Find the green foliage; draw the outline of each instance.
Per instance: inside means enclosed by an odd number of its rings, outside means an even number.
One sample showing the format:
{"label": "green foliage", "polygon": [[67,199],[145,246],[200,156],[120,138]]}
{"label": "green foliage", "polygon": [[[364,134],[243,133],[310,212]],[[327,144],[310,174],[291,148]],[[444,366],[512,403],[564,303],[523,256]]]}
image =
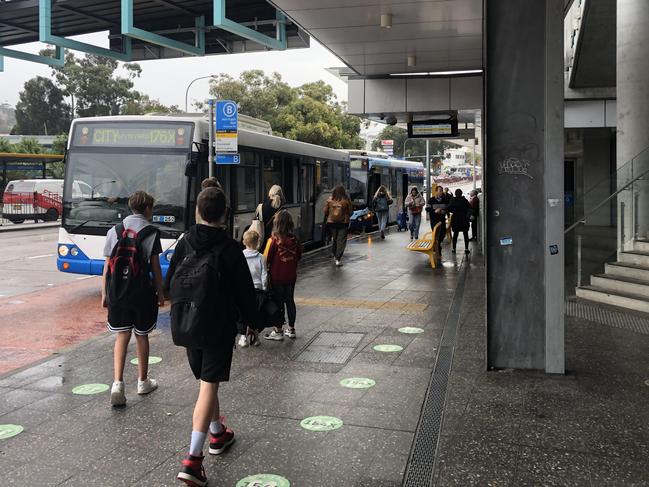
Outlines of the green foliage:
{"label": "green foliage", "polygon": [[152,113],[179,113],[180,109],[177,105],[169,106],[164,105],[155,99],[151,99],[148,95],[137,92],[134,92],[134,98],[123,105],[120,110],[120,114],[125,115],[142,115]]}
{"label": "green foliage", "polygon": [[274,134],[287,138],[334,148],[360,148],[363,144],[360,134],[360,119],[346,113],[345,106],[337,101],[331,86],[321,81],[310,83],[294,88],[285,83],[277,72],[268,77],[262,70],[251,70],[243,72],[237,80],[226,74],[221,74],[211,82],[210,93],[215,99],[231,99],[239,104],[240,113],[270,122]]}
{"label": "green foliage", "polygon": [[15,114],[16,122],[12,132],[16,134],[58,134],[68,130],[70,123],[69,111],[70,107],[64,102],[64,93],[49,79],[38,76],[27,81],[19,95],[19,101],[16,106]]}
{"label": "green foliage", "polygon": [[50,152],[53,154],[64,154],[67,148],[68,134],[62,134],[57,136],[54,140]]}
{"label": "green foliage", "polygon": [[[405,157],[414,159],[415,156],[423,156],[415,160],[425,161],[426,143],[425,139],[408,139],[406,130],[397,126],[392,126],[388,125],[381,131],[372,145],[372,150],[381,150],[380,140],[394,140],[394,156],[400,158]],[[431,157],[437,154],[441,154],[445,149],[450,148],[458,147],[458,145],[446,140],[438,139],[430,139],[429,150]]]}
{"label": "green foliage", "polygon": [[0,152],[6,152],[4,153],[12,152],[13,145],[10,143],[8,139],[0,137]]}
{"label": "green foliage", "polygon": [[[78,58],[72,53],[66,50],[66,59],[64,67],[53,67],[52,71],[57,84],[62,88],[64,94],[70,97],[72,102],[72,113],[78,117],[85,117],[115,115],[119,115],[123,105],[127,104],[137,98],[138,93],[132,90],[134,79],[141,75],[141,66],[136,63],[125,63],[122,67],[126,72],[126,77],[119,76],[115,73],[119,67],[119,61],[87,53],[84,57]],[[52,49],[46,49],[40,54],[51,54]]]}
{"label": "green foliage", "polygon": [[40,144],[37,139],[28,137],[23,139],[19,142],[12,145],[12,151],[10,152],[29,154],[38,154],[43,153],[43,148]]}

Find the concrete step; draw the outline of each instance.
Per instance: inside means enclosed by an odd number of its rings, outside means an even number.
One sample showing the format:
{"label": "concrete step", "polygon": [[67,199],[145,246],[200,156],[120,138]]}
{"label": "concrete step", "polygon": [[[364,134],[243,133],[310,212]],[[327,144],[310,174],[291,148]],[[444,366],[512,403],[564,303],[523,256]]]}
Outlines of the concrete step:
{"label": "concrete step", "polygon": [[605,263],[605,274],[612,276],[618,276],[635,279],[645,280],[649,280],[649,266],[645,267],[639,265],[621,262]]}
{"label": "concrete step", "polygon": [[612,292],[619,292],[631,294],[635,294],[646,297],[644,298],[649,301],[649,280],[643,280],[603,274],[599,274],[597,275],[592,275],[590,279],[591,285],[594,287],[605,289]]}
{"label": "concrete step", "polygon": [[629,309],[649,313],[649,301],[646,296],[634,294],[616,292],[614,293],[605,289],[593,286],[583,286],[576,289],[576,293],[577,297],[622,308]]}
{"label": "concrete step", "polygon": [[649,252],[649,240],[645,239],[638,239],[640,240],[635,240],[633,244],[633,248],[635,251],[648,252]]}
{"label": "concrete step", "polygon": [[634,264],[646,267],[649,267],[649,252],[637,251],[631,251],[623,252],[619,254],[619,261],[627,263]]}

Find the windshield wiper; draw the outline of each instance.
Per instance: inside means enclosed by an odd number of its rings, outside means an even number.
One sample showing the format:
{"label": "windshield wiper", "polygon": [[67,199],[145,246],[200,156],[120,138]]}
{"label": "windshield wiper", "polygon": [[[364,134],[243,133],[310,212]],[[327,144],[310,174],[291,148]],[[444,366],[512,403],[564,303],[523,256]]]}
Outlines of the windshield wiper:
{"label": "windshield wiper", "polygon": [[80,228],[91,222],[94,222],[98,227],[103,228],[108,228],[112,227],[115,223],[108,222],[104,222],[96,221],[91,219],[89,220],[83,221],[82,223],[78,224],[71,228],[68,232],[73,233]]}
{"label": "windshield wiper", "polygon": [[77,230],[85,225],[91,221],[92,220],[87,220],[83,222],[74,226],[74,227],[69,230],[68,231],[68,232],[73,233]]}

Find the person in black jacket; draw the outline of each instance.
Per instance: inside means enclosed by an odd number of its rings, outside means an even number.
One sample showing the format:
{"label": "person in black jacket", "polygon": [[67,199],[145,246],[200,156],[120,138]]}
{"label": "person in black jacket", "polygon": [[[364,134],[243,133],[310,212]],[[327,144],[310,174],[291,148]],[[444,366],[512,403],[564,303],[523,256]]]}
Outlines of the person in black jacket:
{"label": "person in black jacket", "polygon": [[465,246],[465,253],[469,255],[469,237],[468,233],[470,222],[470,214],[472,211],[471,204],[463,197],[463,193],[461,189],[456,189],[455,196],[451,199],[448,210],[452,214],[451,227],[453,235],[452,236],[452,253],[456,252],[457,241],[460,231],[463,235]]}
{"label": "person in black jacket", "polygon": [[[220,382],[227,382],[229,378],[238,319],[246,323],[254,323],[258,319],[255,290],[246,260],[241,251],[239,244],[230,237],[226,230],[226,197],[220,188],[208,187],[198,195],[196,207],[196,225],[192,226],[177,245],[166,276],[167,287],[169,291],[176,270],[189,251],[189,246],[198,254],[211,251],[218,245],[221,249],[218,263],[220,272],[219,287],[212,290],[221,303],[228,303],[227,309],[220,309],[214,319],[214,326],[221,327],[223,340],[209,348],[195,349],[187,348],[187,354],[191,370],[200,383],[199,395],[193,412],[193,425],[189,453],[182,462],[182,467],[177,478],[190,485],[205,485],[207,481],[202,464],[204,443],[209,431],[209,453],[216,455],[221,453],[234,442],[234,432],[225,426],[220,415],[218,392]],[[171,299],[173,307],[174,298],[172,294]]]}
{"label": "person in black jacket", "polygon": [[273,185],[269,191],[267,199],[263,202],[261,210],[262,215],[262,220],[264,224],[264,242],[260,248],[262,253],[263,252],[269,239],[271,238],[274,224],[274,215],[283,207],[285,200],[282,188],[278,185]]}
{"label": "person in black jacket", "polygon": [[437,239],[438,251],[441,255],[441,246],[446,234],[446,226],[447,200],[444,195],[444,191],[441,186],[437,186],[435,193],[428,201],[426,206],[426,210],[429,214],[430,224],[433,231],[437,223],[441,224],[440,228],[436,236]]}

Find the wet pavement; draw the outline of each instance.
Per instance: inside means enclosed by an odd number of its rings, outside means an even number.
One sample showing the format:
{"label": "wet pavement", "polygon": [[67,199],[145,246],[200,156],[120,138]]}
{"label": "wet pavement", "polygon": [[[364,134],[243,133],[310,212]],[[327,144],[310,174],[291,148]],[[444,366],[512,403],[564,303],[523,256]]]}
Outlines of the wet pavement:
{"label": "wet pavement", "polygon": [[[206,458],[205,466],[212,486],[234,486],[250,475],[265,473],[288,478],[292,487],[359,486],[394,487],[402,485],[440,346],[440,339],[453,307],[459,309],[458,331],[433,477],[436,485],[649,485],[645,472],[649,441],[646,405],[649,389],[642,381],[649,377],[648,336],[571,319],[566,323],[568,376],[550,377],[535,372],[484,372],[484,268],[480,255],[452,255],[445,246],[443,266],[433,271],[424,255],[404,250],[409,235],[392,231],[385,242],[368,237],[349,242],[343,268],[335,268],[326,250],[304,257],[297,288],[297,341],[263,342],[259,348],[236,349],[230,382],[221,387],[221,406],[238,440],[224,456]],[[112,337],[105,333],[13,373],[0,375],[0,438],[16,432],[1,425],[21,425],[21,433],[0,440],[0,469],[4,473],[2,485],[174,486],[180,460],[187,449],[197,385],[189,370],[183,350],[172,345],[165,312],[151,340],[151,354],[162,359],[149,369],[161,388],[144,398],[135,395],[136,366],[128,364],[126,380],[128,403],[126,409],[110,409],[108,391],[84,396],[71,392],[83,384],[110,384],[112,375]],[[333,424],[324,419],[304,421],[314,416],[329,416],[341,420],[332,431],[312,431]],[[456,290],[460,282],[464,290],[458,302]],[[82,312],[70,321],[88,318]]]}

